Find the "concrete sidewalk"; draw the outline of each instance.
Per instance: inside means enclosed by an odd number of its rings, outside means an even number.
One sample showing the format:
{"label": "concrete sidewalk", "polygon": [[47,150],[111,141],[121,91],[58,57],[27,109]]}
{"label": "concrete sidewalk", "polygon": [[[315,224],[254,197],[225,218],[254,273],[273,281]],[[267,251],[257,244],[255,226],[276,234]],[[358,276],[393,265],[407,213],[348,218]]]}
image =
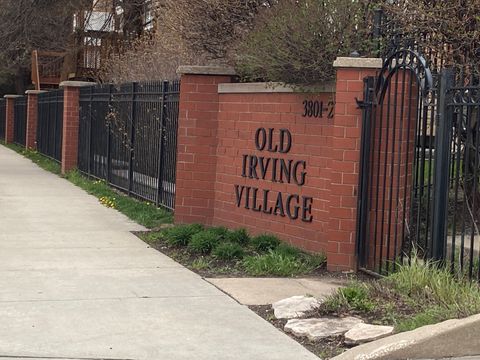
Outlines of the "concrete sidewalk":
{"label": "concrete sidewalk", "polygon": [[39,168],[28,160],[0,145],[0,358],[123,359],[150,359],[154,360],[201,359],[319,359],[245,307],[239,304],[207,282],[164,255],[150,248],[129,232],[143,229],[114,210],[101,206],[96,199],[64,180]]}

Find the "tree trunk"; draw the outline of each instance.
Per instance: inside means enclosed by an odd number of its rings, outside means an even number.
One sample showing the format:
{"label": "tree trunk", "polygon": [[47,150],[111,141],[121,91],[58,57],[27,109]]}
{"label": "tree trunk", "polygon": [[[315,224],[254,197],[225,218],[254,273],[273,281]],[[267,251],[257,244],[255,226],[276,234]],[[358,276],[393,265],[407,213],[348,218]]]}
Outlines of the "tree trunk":
{"label": "tree trunk", "polygon": [[27,87],[29,85],[26,81],[27,79],[26,77],[27,73],[26,69],[22,67],[18,67],[16,70],[15,79],[15,87],[16,93],[20,95],[24,95]]}

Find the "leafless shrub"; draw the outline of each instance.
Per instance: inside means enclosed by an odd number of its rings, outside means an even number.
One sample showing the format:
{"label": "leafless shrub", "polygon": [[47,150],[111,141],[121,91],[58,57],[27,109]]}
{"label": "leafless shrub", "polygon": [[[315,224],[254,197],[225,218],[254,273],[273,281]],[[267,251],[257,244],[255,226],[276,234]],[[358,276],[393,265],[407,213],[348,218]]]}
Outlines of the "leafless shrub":
{"label": "leafless shrub", "polygon": [[437,65],[445,66],[458,65],[466,65],[477,71],[480,63],[480,0],[456,0],[442,1],[420,0],[398,0],[392,4],[383,4],[388,20],[392,22],[392,30],[417,43],[419,47],[425,49],[426,54],[434,59]]}
{"label": "leafless shrub", "polygon": [[231,64],[239,42],[247,34],[253,23],[255,17],[260,9],[269,5],[265,2],[260,0],[166,0],[159,5],[157,12],[156,30],[152,34],[148,34],[133,42],[125,45],[124,51],[108,60],[100,75],[100,80],[117,82],[136,81],[151,79],[173,79],[177,77],[176,70],[179,65]]}
{"label": "leafless shrub", "polygon": [[312,84],[332,79],[335,74],[333,63],[337,56],[348,56],[354,49],[364,55],[368,55],[373,45],[371,38],[371,27],[373,2],[365,0],[283,0],[266,11],[259,17],[253,30],[242,44],[240,49],[237,53],[237,70],[246,81],[274,81],[299,84]]}

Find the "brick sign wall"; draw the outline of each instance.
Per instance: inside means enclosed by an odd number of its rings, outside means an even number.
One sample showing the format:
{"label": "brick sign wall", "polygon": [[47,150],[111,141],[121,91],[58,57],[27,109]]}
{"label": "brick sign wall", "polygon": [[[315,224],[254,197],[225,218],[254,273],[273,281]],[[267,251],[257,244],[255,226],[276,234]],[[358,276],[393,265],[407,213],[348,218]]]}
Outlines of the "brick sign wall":
{"label": "brick sign wall", "polygon": [[345,58],[335,62],[338,68],[336,82],[317,93],[300,93],[284,87],[273,89],[261,84],[229,84],[233,72],[215,68],[190,67],[184,69],[181,82],[175,217],[176,223],[202,223],[208,225],[223,225],[233,228],[245,227],[253,234],[268,232],[276,234],[285,241],[306,250],[326,253],[328,270],[347,270],[356,268],[356,219],[359,161],[360,157],[362,111],[357,107],[356,98],[363,99],[363,78],[373,74],[381,64],[381,59],[357,59]]}
{"label": "brick sign wall", "polygon": [[219,97],[217,162],[216,175],[214,223],[233,227],[246,226],[253,233],[271,232],[302,248],[314,251],[326,251],[325,239],[328,223],[328,185],[330,177],[328,166],[334,108],[334,93],[323,93],[312,95],[273,92],[258,94],[221,93]]}

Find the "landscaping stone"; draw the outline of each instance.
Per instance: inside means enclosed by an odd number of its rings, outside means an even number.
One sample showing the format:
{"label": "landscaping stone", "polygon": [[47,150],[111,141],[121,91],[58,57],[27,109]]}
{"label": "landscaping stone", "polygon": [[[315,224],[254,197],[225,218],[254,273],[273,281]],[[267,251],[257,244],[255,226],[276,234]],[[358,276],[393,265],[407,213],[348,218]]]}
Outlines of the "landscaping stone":
{"label": "landscaping stone", "polygon": [[320,301],[313,297],[301,296],[294,296],[278,301],[272,304],[272,308],[274,309],[274,314],[277,319],[291,319],[301,317],[307,312],[315,309],[319,307],[321,303]]}
{"label": "landscaping stone", "polygon": [[345,343],[349,345],[355,345],[373,341],[387,336],[392,334],[394,329],[392,326],[384,326],[374,325],[361,323],[356,325],[345,334]]}
{"label": "landscaping stone", "polygon": [[346,317],[344,318],[323,318],[301,319],[292,319],[288,321],[284,328],[285,331],[291,333],[296,336],[302,337],[303,336],[313,341],[332,336],[336,336],[344,334],[358,324],[363,322],[363,320],[353,317]]}

